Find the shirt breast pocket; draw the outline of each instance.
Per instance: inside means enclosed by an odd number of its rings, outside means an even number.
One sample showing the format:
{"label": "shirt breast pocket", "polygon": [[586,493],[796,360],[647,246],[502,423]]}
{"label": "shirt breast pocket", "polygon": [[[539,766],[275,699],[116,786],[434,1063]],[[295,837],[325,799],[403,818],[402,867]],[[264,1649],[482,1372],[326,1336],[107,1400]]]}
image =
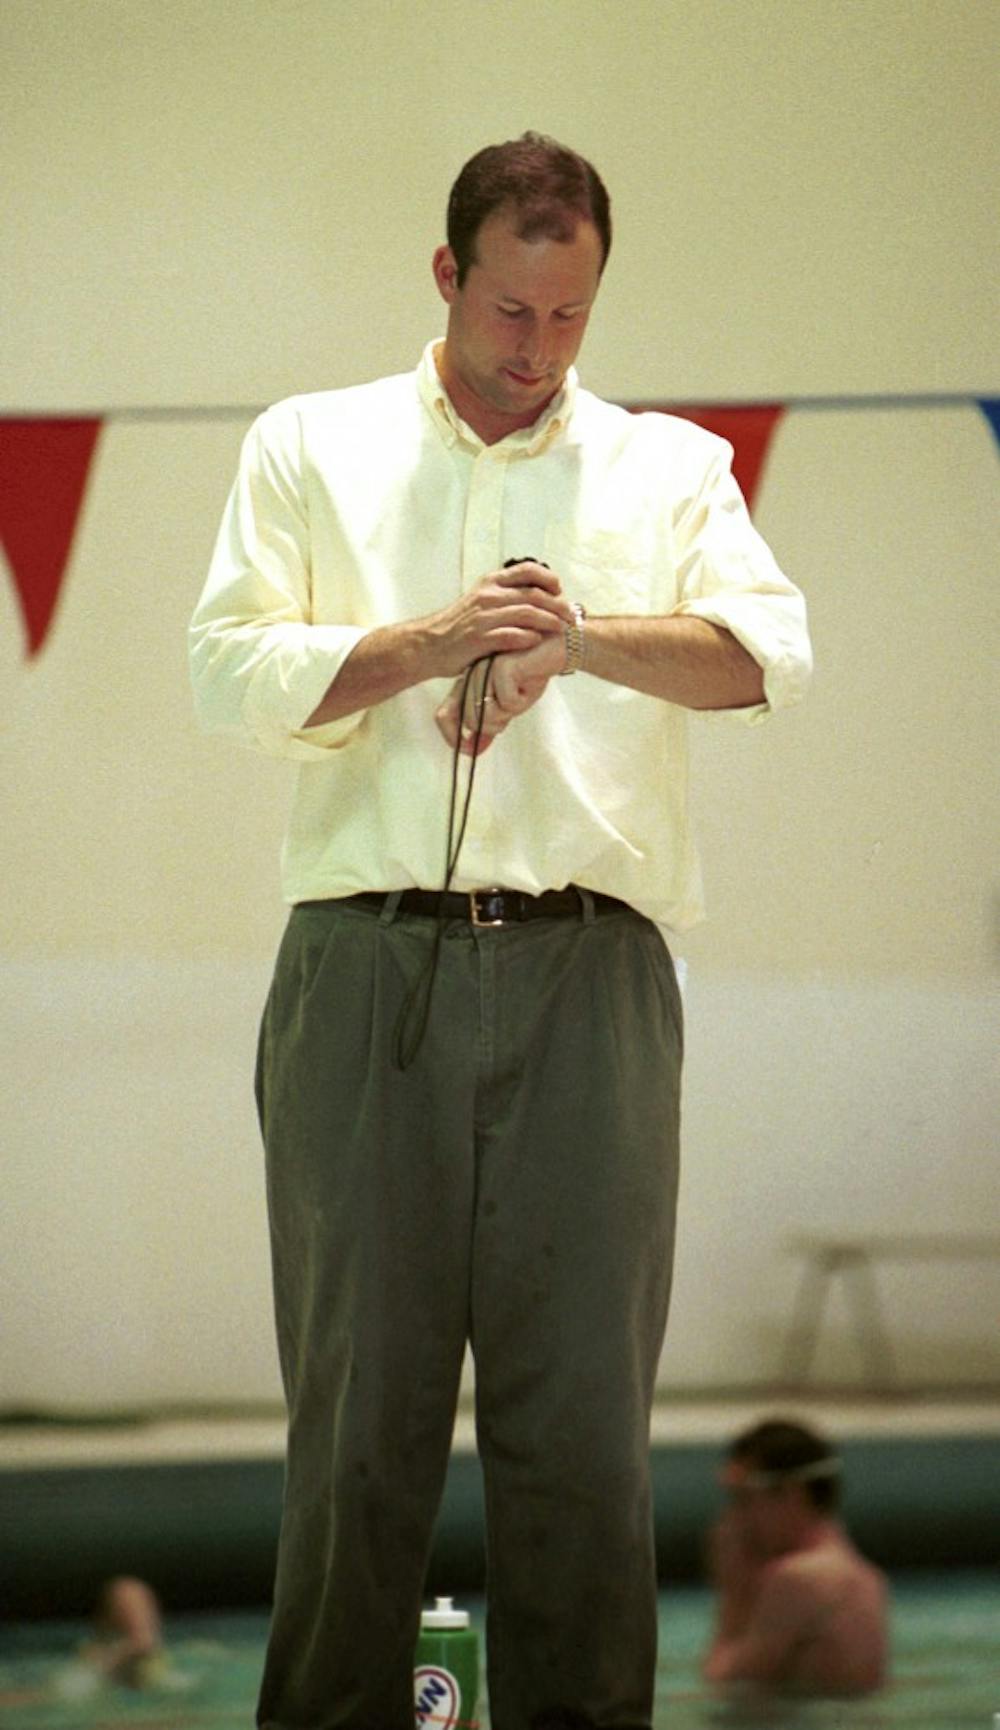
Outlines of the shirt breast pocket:
{"label": "shirt breast pocket", "polygon": [[644,544],[644,537],[630,530],[590,527],[578,532],[575,527],[555,524],[546,531],[546,561],[561,579],[564,592],[570,600],[580,601],[593,613],[647,613],[652,611],[652,550]]}

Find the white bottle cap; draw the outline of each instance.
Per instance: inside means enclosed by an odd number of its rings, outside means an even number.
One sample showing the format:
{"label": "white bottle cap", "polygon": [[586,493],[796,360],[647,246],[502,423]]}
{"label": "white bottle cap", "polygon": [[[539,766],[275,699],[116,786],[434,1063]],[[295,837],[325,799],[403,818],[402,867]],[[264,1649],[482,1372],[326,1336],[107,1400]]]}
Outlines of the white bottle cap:
{"label": "white bottle cap", "polygon": [[436,1597],[434,1610],[424,1610],[421,1619],[421,1627],[426,1630],[467,1628],[469,1624],[469,1615],[467,1611],[454,1609],[452,1597]]}

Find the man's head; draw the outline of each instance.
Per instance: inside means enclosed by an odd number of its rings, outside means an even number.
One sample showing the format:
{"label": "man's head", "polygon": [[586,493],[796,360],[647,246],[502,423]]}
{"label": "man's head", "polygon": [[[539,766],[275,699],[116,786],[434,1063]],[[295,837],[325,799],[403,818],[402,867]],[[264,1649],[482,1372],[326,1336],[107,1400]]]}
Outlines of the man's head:
{"label": "man's head", "polygon": [[777,1419],[763,1422],[739,1434],[729,1447],[722,1482],[750,1545],[762,1555],[775,1555],[797,1548],[816,1521],[834,1516],[839,1505],[840,1463],[832,1446],[814,1431],[798,1423]]}
{"label": "man's head", "polygon": [[437,358],[442,378],[458,413],[489,443],[533,422],[558,391],[579,350],[610,245],[610,217],[607,195],[595,170],[573,152],[533,133],[522,139],[482,150],[462,169],[449,198],[447,243],[436,250],[433,262],[435,281],[450,311],[445,343]]}
{"label": "man's head", "polygon": [[612,234],[609,197],[599,174],[586,159],[552,139],[534,132],[526,132],[520,138],[482,149],[466,162],[452,187],[447,208],[447,240],[455,261],[457,288],[463,287],[470,265],[475,262],[478,234],[486,219],[502,209],[508,210],[517,237],[529,241],[543,236],[558,241],[570,241],[580,220],[591,222],[601,241],[601,271],[610,250]]}

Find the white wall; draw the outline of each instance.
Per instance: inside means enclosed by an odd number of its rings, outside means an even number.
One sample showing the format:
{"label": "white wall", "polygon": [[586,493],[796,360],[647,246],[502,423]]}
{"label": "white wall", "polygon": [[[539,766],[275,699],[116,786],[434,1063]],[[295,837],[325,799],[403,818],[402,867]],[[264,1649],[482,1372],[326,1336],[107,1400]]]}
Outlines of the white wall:
{"label": "white wall", "polygon": [[[288,791],[283,767],[198,737],[189,711],[184,636],[251,406],[287,393],[408,367],[441,320],[428,268],[453,173],[479,144],[537,125],[591,153],[612,187],[617,242],[583,359],[586,382],[621,401],[996,395],[992,4],[659,3],[371,3],[5,0],[0,25],[7,175],[0,280],[6,413],[247,406],[247,414],[108,415],[55,627],[41,656],[26,661],[11,585],[0,577],[4,887],[0,916],[0,1062],[7,1178],[0,1222],[0,1401],[64,1409],[163,1400],[246,1401],[276,1397],[260,1161],[249,1090],[256,1022],[281,922],[276,856]],[[776,436],[755,516],[808,595],[819,661],[809,705],[756,732],[706,719],[695,726],[697,799],[712,918],[682,945],[689,967],[685,1171],[676,1304],[662,1373],[667,1384],[751,1384],[775,1373],[797,1272],[782,1243],[797,1228],[982,1231],[997,1215],[995,685],[993,670],[1000,451],[972,403],[792,405]],[[883,1292],[901,1367],[913,1375],[996,1380],[997,1274],[983,1267],[889,1269]],[[843,1311],[834,1306],[819,1368],[837,1377],[858,1367]]]}

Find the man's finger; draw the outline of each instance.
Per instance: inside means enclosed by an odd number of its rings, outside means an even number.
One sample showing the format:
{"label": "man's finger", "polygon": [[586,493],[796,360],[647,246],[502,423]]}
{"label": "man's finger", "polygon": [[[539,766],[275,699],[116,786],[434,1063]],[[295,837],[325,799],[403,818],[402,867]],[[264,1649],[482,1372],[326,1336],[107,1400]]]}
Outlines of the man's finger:
{"label": "man's finger", "polygon": [[507,566],[495,574],[494,580],[506,586],[515,587],[534,586],[553,594],[559,594],[561,586],[558,576],[546,566],[531,560],[525,560],[513,566]]}

